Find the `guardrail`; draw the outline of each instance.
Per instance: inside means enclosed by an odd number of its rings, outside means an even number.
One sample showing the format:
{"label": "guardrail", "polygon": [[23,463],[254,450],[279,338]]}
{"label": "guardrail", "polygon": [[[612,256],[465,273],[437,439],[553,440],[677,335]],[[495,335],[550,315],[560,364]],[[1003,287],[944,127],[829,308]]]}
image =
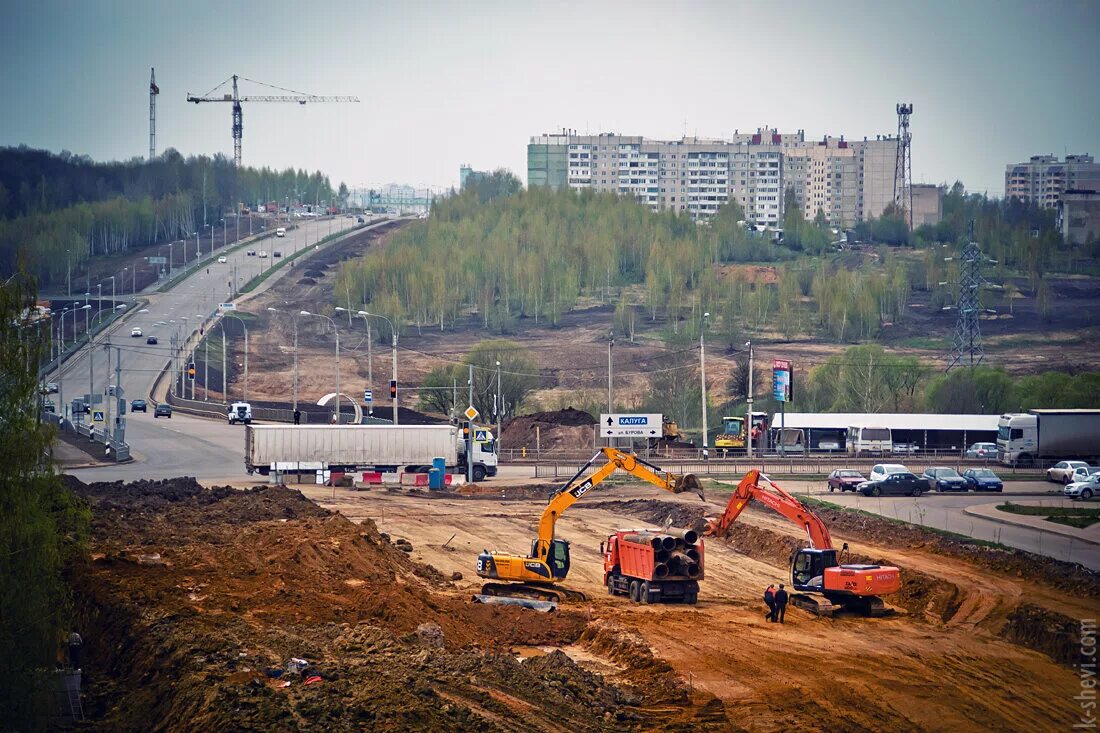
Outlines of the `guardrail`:
{"label": "guardrail", "polygon": [[114,441],[106,430],[98,429],[81,422],[74,422],[64,419],[56,413],[42,412],[43,420],[57,426],[59,430],[68,430],[109,447],[116,462],[128,461],[131,457],[129,444],[124,441]]}

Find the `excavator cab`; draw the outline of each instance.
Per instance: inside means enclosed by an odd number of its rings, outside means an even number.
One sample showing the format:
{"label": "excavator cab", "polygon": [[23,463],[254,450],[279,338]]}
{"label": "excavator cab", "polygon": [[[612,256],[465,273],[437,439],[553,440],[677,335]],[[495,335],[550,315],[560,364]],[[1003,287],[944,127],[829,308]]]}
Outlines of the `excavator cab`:
{"label": "excavator cab", "polygon": [[824,569],[837,566],[837,551],[832,549],[801,548],[795,554],[792,564],[792,583],[797,591],[821,592],[824,590]]}
{"label": "excavator cab", "polygon": [[[550,569],[552,579],[562,579],[567,576],[570,564],[569,541],[561,539],[553,539],[550,543],[549,550],[545,558],[545,563]],[[532,543],[530,558],[540,558],[539,545],[539,540],[535,539]]]}

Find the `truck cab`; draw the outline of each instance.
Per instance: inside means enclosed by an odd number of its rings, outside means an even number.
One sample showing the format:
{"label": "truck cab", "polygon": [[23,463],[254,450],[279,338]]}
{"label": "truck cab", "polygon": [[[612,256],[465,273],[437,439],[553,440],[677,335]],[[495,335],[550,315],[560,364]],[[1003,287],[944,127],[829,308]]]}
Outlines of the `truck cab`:
{"label": "truck cab", "polygon": [[[481,481],[488,477],[496,476],[498,469],[498,459],[495,438],[492,432],[487,429],[474,426],[475,436],[472,453],[473,475],[474,482]],[[459,431],[459,437],[457,448],[459,467],[464,470],[467,464],[466,457],[466,437],[463,431]]]}
{"label": "truck cab", "polygon": [[1037,417],[1033,414],[1010,413],[1001,415],[998,421],[997,450],[1002,462],[1008,464],[1013,464],[1019,461],[1026,461],[1038,456],[1038,440]]}

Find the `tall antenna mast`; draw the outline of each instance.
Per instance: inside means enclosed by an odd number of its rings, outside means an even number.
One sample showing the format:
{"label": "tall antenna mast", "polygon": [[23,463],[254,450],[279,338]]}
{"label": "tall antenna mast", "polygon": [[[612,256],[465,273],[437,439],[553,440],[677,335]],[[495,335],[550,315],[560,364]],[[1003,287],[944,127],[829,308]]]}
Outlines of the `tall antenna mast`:
{"label": "tall antenna mast", "polygon": [[150,161],[154,159],[156,155],[155,132],[156,134],[156,97],[160,92],[155,80],[155,68],[151,68],[151,72],[149,88],[149,154],[148,158]]}
{"label": "tall antenna mast", "polygon": [[898,139],[896,157],[894,183],[894,204],[905,219],[908,229],[912,232],[913,224],[911,153],[910,117],[913,111],[913,103],[898,103],[896,107],[898,118]]}

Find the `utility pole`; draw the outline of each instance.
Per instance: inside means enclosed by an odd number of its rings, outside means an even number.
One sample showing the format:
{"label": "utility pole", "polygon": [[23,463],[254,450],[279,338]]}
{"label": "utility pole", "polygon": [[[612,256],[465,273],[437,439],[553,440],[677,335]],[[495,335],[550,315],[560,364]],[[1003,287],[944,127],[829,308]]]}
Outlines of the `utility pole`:
{"label": "utility pole", "polygon": [[115,370],[116,376],[115,383],[118,387],[118,393],[115,398],[119,400],[119,409],[116,417],[114,429],[114,440],[116,443],[124,441],[124,431],[125,419],[123,416],[123,407],[124,403],[121,388],[121,348],[116,346],[116,366]]}
{"label": "utility pole", "polygon": [[204,402],[208,401],[208,387],[209,365],[209,337],[204,340]]}
{"label": "utility pole", "polygon": [[66,250],[67,258],[67,296],[71,298],[71,250]]}
{"label": "utility pole", "polygon": [[752,433],[753,403],[753,349],[750,341],[745,343],[749,350],[749,371],[748,375],[747,414],[747,420],[745,429],[747,456],[750,461],[753,457]]}
{"label": "utility pole", "polygon": [[[375,386],[373,380],[372,338],[372,333],[371,324],[368,318],[364,318],[367,328],[368,373],[368,386],[372,393],[372,398]],[[373,397],[368,406],[369,414],[373,416]]]}
{"label": "utility pole", "polygon": [[223,382],[222,386],[223,400],[224,404],[228,404],[227,381],[227,363],[226,359],[227,347],[227,342],[225,330],[225,322],[224,317],[221,324],[222,336],[222,366]]}
{"label": "utility pole", "polygon": [[392,377],[394,388],[392,397],[393,425],[396,426],[399,424],[398,410],[398,399],[396,386],[397,384],[397,337],[395,325],[391,320],[392,350]]}
{"label": "utility pole", "polygon": [[610,330],[608,345],[608,413],[613,413],[613,370],[612,353],[614,342],[614,332]]}
{"label": "utility pole", "polygon": [[[111,401],[115,396],[112,392],[118,393],[119,389],[118,383],[116,381],[114,391],[109,383],[105,397],[105,418],[104,425],[105,443],[110,447],[111,424]],[[106,369],[108,377],[108,382],[110,382],[111,364],[111,347],[108,339],[104,346],[107,358]]]}
{"label": "utility pole", "polygon": [[704,336],[709,319],[709,312],[705,312],[701,326],[700,337],[700,360],[702,423],[702,454],[704,461],[708,460],[708,433],[707,410],[706,382],[705,365],[705,340]]}
{"label": "utility pole", "polygon": [[294,322],[294,366],[293,389],[293,411],[297,412],[298,408],[299,373],[298,368],[298,352],[299,344],[298,321],[298,315],[295,313]]}
{"label": "utility pole", "polygon": [[[473,458],[472,451],[475,426],[473,420],[469,420],[466,441],[466,479],[468,483],[473,483]],[[468,406],[473,409],[473,366],[471,363],[468,367]]]}

